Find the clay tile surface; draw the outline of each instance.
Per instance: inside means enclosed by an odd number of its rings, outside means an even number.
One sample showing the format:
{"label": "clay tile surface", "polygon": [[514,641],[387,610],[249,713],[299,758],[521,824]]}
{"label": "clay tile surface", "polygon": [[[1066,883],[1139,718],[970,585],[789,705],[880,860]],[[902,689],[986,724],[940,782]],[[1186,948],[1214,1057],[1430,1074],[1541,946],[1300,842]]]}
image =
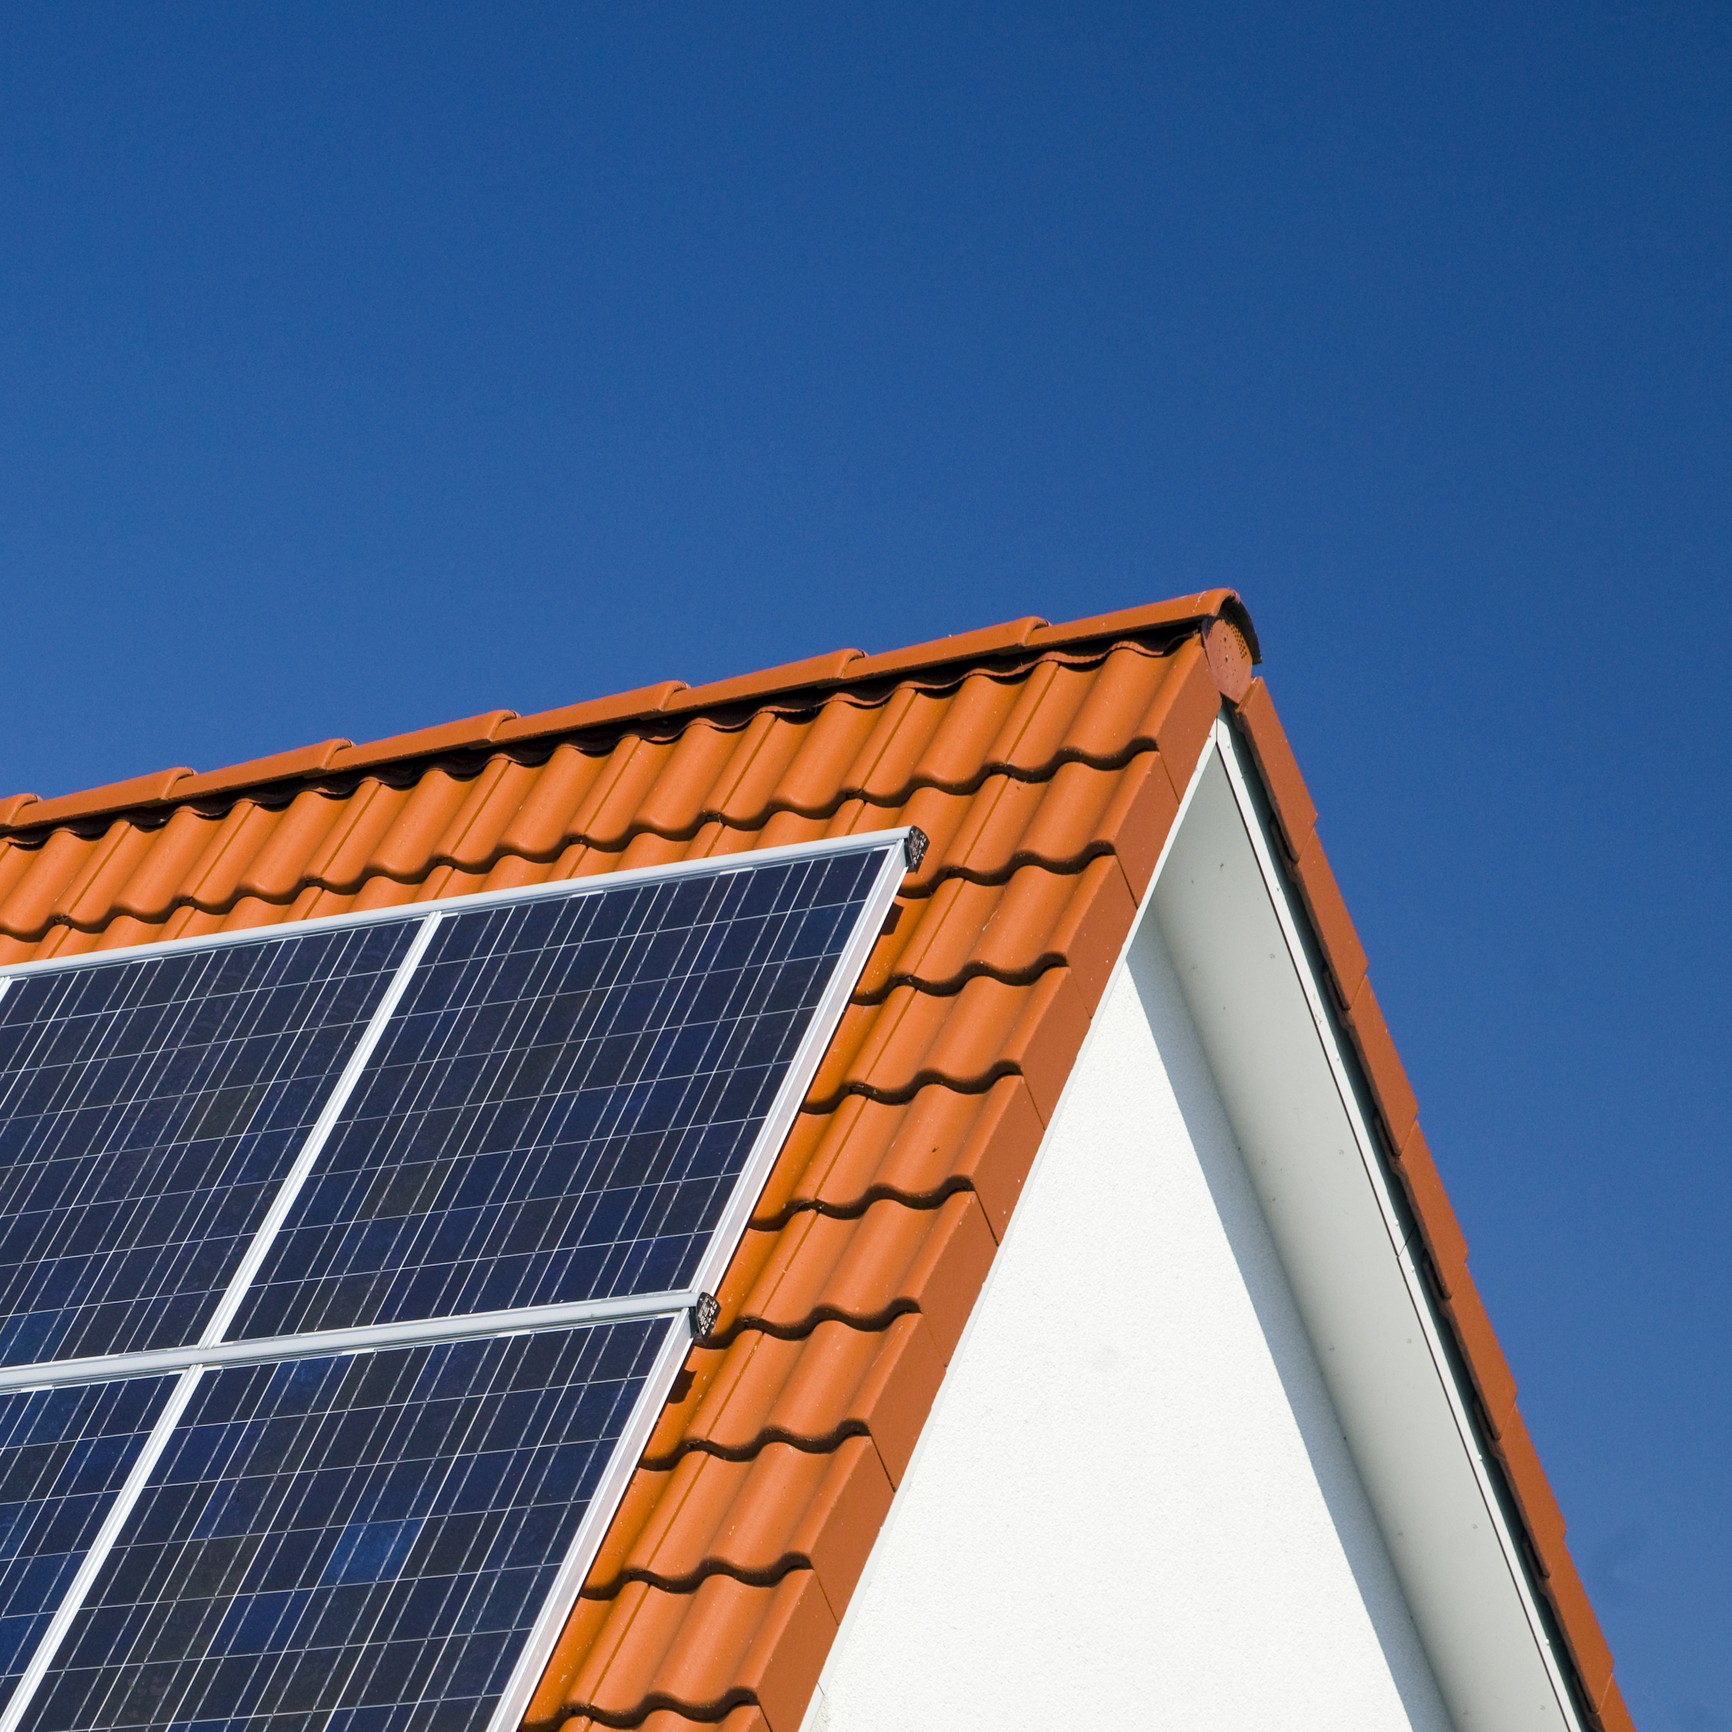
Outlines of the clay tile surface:
{"label": "clay tile surface", "polygon": [[1236,595],[1218,590],[1062,625],[1027,618],[878,656],[847,650],[691,690],[675,681],[520,718],[505,710],[357,747],[334,741],[198,776],[177,770],[57,800],[0,802],[0,963],[83,952],[917,824],[931,845],[903,887],[720,1288],[717,1330],[689,1354],[527,1713],[533,1731],[794,1732],[1152,874],[1190,776],[1223,704],[1249,740],[1408,1195],[1449,1317],[1581,1680],[1605,1727],[1627,1727],[1599,1630],[1569,1562],[1560,1516],[1516,1410],[1514,1385],[1466,1269],[1466,1248],[1417,1124],[1416,1107],[1316,833],[1316,817],[1263,683],[1250,677],[1256,642]]}

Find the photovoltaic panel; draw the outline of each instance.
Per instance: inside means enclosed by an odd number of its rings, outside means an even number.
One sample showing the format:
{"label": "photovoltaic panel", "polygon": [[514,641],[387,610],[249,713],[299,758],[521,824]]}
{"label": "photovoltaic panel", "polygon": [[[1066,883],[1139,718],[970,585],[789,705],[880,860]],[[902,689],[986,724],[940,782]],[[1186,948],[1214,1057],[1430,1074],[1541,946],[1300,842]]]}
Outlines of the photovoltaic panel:
{"label": "photovoltaic panel", "polygon": [[885,860],[883,847],[594,892],[577,898],[456,913],[439,928],[241,1311],[234,1334],[257,1337],[668,1290],[689,1282]]}
{"label": "photovoltaic panel", "polygon": [[194,1342],[412,937],[412,925],[396,924],[335,930],[12,979],[0,1005],[0,1365],[118,1353]]}
{"label": "photovoltaic panel", "polygon": [[137,1458],[154,1421],[164,1407],[173,1377],[154,1377],[91,1385],[26,1391],[0,1396],[0,1708],[4,1705]]}
{"label": "photovoltaic panel", "polygon": [[[618,1487],[671,1375],[692,1289],[743,1221],[742,1175],[784,1127],[845,993],[895,884],[901,838],[869,839],[627,879],[101,961],[28,967],[0,983],[0,1370],[21,1388],[0,1396],[0,1730],[157,1728],[472,1732],[520,1709],[559,1615],[549,1591],[587,1566],[572,1545],[601,1486]],[[465,1328],[513,1328],[515,1308],[565,1303],[588,1314],[530,1318],[543,1332],[459,1338]],[[329,1329],[359,1331],[337,1342],[281,1339]]]}
{"label": "photovoltaic panel", "polygon": [[41,1732],[185,1727],[266,1732],[469,1732],[486,1724],[671,1324],[658,1320],[205,1371],[23,1725]]}

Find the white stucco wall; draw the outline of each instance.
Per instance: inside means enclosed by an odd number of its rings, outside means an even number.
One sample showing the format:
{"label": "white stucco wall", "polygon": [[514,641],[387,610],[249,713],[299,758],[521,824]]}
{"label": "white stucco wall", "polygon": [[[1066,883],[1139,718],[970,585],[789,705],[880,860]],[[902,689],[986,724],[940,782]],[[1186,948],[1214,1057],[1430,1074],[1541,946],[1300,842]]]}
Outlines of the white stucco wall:
{"label": "white stucco wall", "polygon": [[933,1732],[1027,1724],[1339,1732],[1450,1726],[1230,1129],[1155,920],[1146,921],[1102,1008],[812,1702],[807,1732]]}

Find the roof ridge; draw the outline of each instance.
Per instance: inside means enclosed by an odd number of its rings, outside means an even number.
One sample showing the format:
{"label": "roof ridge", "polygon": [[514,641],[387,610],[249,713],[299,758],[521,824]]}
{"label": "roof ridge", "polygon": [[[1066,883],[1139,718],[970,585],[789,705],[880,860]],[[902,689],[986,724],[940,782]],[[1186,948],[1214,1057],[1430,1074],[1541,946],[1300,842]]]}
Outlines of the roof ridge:
{"label": "roof ridge", "polygon": [[1033,616],[873,655],[849,648],[694,687],[675,679],[527,716],[505,708],[359,744],[336,738],[202,773],[183,765],[44,800],[29,792],[0,797],[0,836],[133,810],[150,810],[220,794],[431,756],[545,738],[660,716],[689,717],[704,709],[792,693],[813,692],[997,657],[1022,649],[1052,650],[1137,633],[1169,632],[1223,618],[1231,625],[1254,663],[1260,656],[1248,613],[1235,590],[1217,589],[1055,625]]}

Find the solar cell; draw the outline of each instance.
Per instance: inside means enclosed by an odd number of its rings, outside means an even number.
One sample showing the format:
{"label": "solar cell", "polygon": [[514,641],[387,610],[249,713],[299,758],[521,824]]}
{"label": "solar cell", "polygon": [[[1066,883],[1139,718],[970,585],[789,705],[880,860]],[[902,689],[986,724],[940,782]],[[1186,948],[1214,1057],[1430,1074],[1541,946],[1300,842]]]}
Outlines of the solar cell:
{"label": "solar cell", "polygon": [[38,1732],[197,1726],[294,1732],[327,1726],[370,1732],[468,1732],[485,1724],[538,1614],[671,1325],[660,1320],[205,1371],[23,1723]]}
{"label": "solar cell", "polygon": [[0,1396],[0,1706],[5,1703],[94,1539],[166,1401],[173,1377],[154,1377],[94,1385],[33,1390]]}
{"label": "solar cell", "polygon": [[675,1289],[688,1283],[885,859],[881,849],[601,891],[572,901],[458,914],[444,921],[399,1005],[240,1314],[236,1334],[261,1336]]}
{"label": "solar cell", "polygon": [[189,951],[14,979],[0,1003],[0,1365],[174,1346],[195,1340],[364,1025],[413,937],[413,927],[391,924]]}

